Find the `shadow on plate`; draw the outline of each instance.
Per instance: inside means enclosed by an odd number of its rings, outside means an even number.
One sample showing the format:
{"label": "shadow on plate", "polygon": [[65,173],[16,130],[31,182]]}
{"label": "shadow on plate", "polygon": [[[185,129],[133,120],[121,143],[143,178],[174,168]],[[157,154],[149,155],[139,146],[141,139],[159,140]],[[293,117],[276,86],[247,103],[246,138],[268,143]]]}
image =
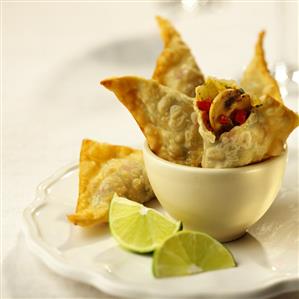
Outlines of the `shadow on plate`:
{"label": "shadow on plate", "polygon": [[101,225],[97,225],[92,227],[84,227],[76,226],[72,224],[70,224],[70,231],[68,239],[61,245],[57,248],[58,250],[62,251],[66,251],[72,249],[81,247],[95,243],[99,242],[104,239],[110,238],[109,226],[105,224]]}
{"label": "shadow on plate", "polygon": [[255,237],[248,233],[245,234],[245,235],[237,240],[227,243],[226,244],[227,246],[232,252],[233,253],[237,263],[239,267],[240,266],[240,262],[238,261],[241,261],[252,260],[254,256],[254,262],[260,266],[266,268],[271,268],[265,251],[262,244],[258,241]]}

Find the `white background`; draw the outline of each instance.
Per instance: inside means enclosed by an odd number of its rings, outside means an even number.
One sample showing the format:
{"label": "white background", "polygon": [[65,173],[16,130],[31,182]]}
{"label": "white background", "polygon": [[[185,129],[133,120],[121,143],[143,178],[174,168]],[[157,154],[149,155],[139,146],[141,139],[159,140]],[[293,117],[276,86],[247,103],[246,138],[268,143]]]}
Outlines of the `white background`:
{"label": "white background", "polygon": [[[292,65],[297,63],[298,40],[297,35],[297,3],[275,2],[235,2],[219,1],[192,12],[185,11],[177,5],[158,2],[152,3],[104,2],[2,1],[2,135],[2,202],[1,218],[2,226],[1,237],[3,242],[1,260],[3,275],[2,298],[110,298],[93,288],[64,279],[51,272],[28,251],[21,231],[22,211],[34,199],[35,189],[39,182],[67,163],[78,160],[81,140],[86,137],[113,143],[139,146],[144,139],[132,118],[113,96],[98,84],[101,79],[114,75],[135,74],[150,78],[158,54],[162,48],[154,16],[158,14],[171,19],[192,49],[204,74],[237,79],[253,53],[253,46],[259,30],[267,29],[266,50],[270,67],[282,60]],[[290,99],[290,105],[295,107],[294,99]]]}

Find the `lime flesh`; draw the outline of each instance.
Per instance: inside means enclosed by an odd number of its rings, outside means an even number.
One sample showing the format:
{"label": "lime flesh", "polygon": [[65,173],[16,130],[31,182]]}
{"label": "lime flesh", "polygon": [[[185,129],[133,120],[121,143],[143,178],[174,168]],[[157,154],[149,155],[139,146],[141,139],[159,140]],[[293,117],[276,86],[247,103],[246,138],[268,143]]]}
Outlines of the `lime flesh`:
{"label": "lime flesh", "polygon": [[233,267],[236,265],[231,254],[221,243],[204,233],[189,231],[181,231],[167,239],[160,248],[155,251],[153,261],[153,272],[154,276],[159,278],[164,277],[181,276],[195,274],[208,271]]}
{"label": "lime flesh", "polygon": [[172,220],[153,209],[145,207],[143,205],[119,196],[115,195],[110,205],[109,220],[110,230],[115,239],[117,240],[120,245],[127,249],[140,253],[152,252],[164,242],[168,238],[179,230],[181,226],[180,222]]}

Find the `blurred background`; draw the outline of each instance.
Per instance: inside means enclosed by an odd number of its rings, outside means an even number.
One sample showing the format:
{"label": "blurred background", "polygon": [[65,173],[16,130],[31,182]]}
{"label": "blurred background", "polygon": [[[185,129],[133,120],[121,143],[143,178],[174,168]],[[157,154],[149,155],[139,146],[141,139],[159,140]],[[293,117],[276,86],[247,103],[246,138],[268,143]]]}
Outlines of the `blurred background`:
{"label": "blurred background", "polygon": [[[65,281],[44,269],[27,251],[21,233],[21,217],[23,209],[34,199],[35,189],[39,182],[67,163],[78,160],[81,142],[84,137],[119,144],[141,146],[143,137],[133,119],[112,94],[98,84],[101,79],[116,75],[138,75],[150,78],[158,55],[162,48],[155,16],[159,15],[170,19],[192,50],[204,74],[238,80],[243,70],[252,57],[257,35],[260,30],[266,30],[265,50],[269,66],[279,81],[288,106],[298,111],[298,1],[243,1],[184,0],[180,1],[115,2],[27,1],[2,1],[2,105],[3,195],[2,217],[4,245],[2,260],[6,275],[4,297],[40,298],[57,297],[91,297],[98,293],[88,287]],[[42,286],[41,288],[28,287],[33,281]],[[54,288],[58,292],[54,294],[48,291]]]}

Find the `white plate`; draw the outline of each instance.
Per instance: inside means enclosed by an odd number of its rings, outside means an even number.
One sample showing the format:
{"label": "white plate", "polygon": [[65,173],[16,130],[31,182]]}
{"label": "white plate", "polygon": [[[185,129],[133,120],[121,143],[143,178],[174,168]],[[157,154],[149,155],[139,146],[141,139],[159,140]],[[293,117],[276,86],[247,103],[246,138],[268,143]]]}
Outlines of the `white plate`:
{"label": "white plate", "polygon": [[[289,291],[299,290],[298,257],[299,234],[298,229],[298,190],[285,184],[278,197],[268,212],[257,224],[250,228],[249,233],[241,239],[227,244],[238,264],[236,268],[204,273],[192,276],[167,279],[154,279],[151,270],[151,257],[147,255],[137,255],[124,250],[119,247],[110,235],[107,226],[88,229],[82,229],[71,224],[66,220],[66,215],[72,212],[75,208],[78,185],[78,165],[71,165],[60,170],[44,182],[38,188],[36,200],[24,211],[24,229],[28,243],[32,251],[50,268],[63,276],[89,284],[108,293],[125,297],[150,298],[263,298]],[[287,172],[287,182],[294,170],[292,166]]]}

